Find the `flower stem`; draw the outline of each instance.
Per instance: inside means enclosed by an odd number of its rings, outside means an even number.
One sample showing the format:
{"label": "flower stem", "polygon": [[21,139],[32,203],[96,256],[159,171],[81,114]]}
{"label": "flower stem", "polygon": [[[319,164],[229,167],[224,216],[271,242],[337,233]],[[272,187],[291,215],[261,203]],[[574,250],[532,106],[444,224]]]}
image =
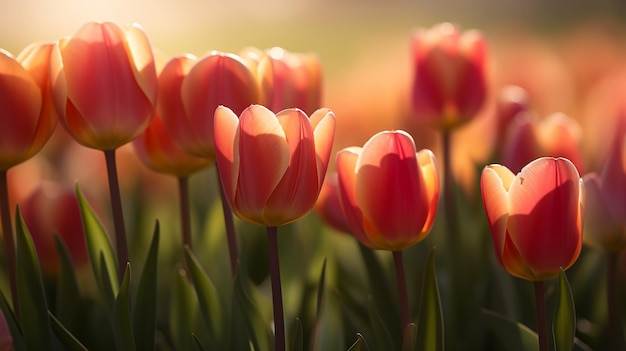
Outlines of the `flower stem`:
{"label": "flower stem", "polygon": [[180,215],[182,235],[182,239],[183,247],[192,247],[191,224],[189,201],[188,184],[188,177],[184,176],[177,177],[178,183],[179,201],[180,211]]}
{"label": "flower stem", "polygon": [[4,249],[5,253],[7,274],[9,278],[13,307],[15,314],[19,317],[18,308],[18,303],[16,275],[16,251],[12,226],[10,206],[8,190],[8,183],[7,170],[2,170],[0,173],[0,219],[2,223],[2,230],[4,238]]}
{"label": "flower stem", "polygon": [[609,342],[610,350],[619,350],[622,342],[621,323],[619,313],[620,309],[617,291],[618,286],[617,282],[618,274],[618,269],[619,253],[609,253],[608,270],[608,276],[607,297],[609,321]]}
{"label": "flower stem", "polygon": [[410,309],[406,281],[402,251],[393,251],[393,255],[395,267],[397,284],[400,301],[400,305],[402,326],[402,335],[404,335],[404,331],[410,323],[409,313]]}
{"label": "flower stem", "polygon": [[549,351],[549,345],[547,324],[547,320],[545,304],[544,287],[544,281],[535,281],[534,284],[536,305],[537,325],[540,351]]}
{"label": "flower stem", "polygon": [[113,216],[115,231],[118,264],[119,278],[122,281],[128,260],[128,251],[125,227],[122,206],[119,183],[117,173],[115,149],[104,151],[106,162],[108,177],[109,187]]}
{"label": "flower stem", "polygon": [[269,244],[269,261],[272,292],[273,307],[275,330],[275,351],[285,351],[285,331],[281,283],[280,274],[278,240],[277,235],[278,231],[277,227],[267,227],[267,231]]}
{"label": "flower stem", "polygon": [[[226,232],[229,251],[230,259],[231,272],[233,276],[235,275],[237,268],[239,260],[238,255],[238,248],[235,230],[233,215],[231,210],[228,204],[219,175],[218,171],[218,175],[217,179],[220,197],[223,211],[223,215],[225,223]],[[215,169],[217,170],[217,164]]]}

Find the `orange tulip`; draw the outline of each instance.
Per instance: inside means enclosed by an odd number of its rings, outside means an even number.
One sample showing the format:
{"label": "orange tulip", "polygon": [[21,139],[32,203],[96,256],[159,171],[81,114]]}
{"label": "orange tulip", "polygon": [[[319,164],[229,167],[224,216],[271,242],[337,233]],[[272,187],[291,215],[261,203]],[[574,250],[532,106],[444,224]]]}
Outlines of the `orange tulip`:
{"label": "orange tulip", "polygon": [[436,26],[429,30],[420,29],[412,36],[412,49],[414,69],[412,100],[415,113],[418,118],[426,120],[441,129],[448,130],[455,128],[473,118],[481,108],[486,98],[486,80],[485,71],[487,50],[485,40],[478,31],[468,31],[461,33],[458,28],[448,22]]}
{"label": "orange tulip", "polygon": [[327,175],[322,187],[317,201],[315,207],[315,211],[323,221],[333,228],[344,233],[350,233],[352,232],[343,211],[340,199],[338,177],[337,173],[333,173]]}
{"label": "orange tulip", "polygon": [[276,47],[267,51],[272,63],[273,69],[273,98],[269,105],[270,109],[275,112],[291,107],[296,107],[308,114],[312,113],[319,108],[321,104],[322,86],[322,68],[318,57],[314,54],[296,53],[289,52],[281,48]]}
{"label": "orange tulip", "polygon": [[575,262],[580,253],[582,242],[582,235],[584,187],[575,166],[569,160],[562,158],[542,157],[531,162],[516,175],[504,166],[495,164],[484,167],[481,178],[481,188],[484,206],[490,226],[496,258],[506,272],[514,276],[531,281],[541,281],[557,276],[561,267],[566,270]]}
{"label": "orange tulip", "polygon": [[247,221],[267,227],[276,227],[295,221],[307,214],[314,206],[324,179],[327,168],[334,135],[335,119],[334,115],[329,109],[319,109],[309,117],[299,109],[288,109],[275,114],[261,105],[252,105],[244,110],[238,120],[236,113],[222,105],[215,111],[215,142],[219,175],[230,207],[237,216]]}
{"label": "orange tulip", "polygon": [[600,175],[593,173],[588,174],[583,177],[586,189],[587,203],[585,216],[586,234],[583,241],[589,246],[609,252],[616,253],[623,251],[626,247],[626,167],[624,162],[626,156],[625,150],[626,146],[626,122],[622,116],[619,121],[611,144],[611,148]]}
{"label": "orange tulip", "polygon": [[506,136],[502,146],[502,163],[514,171],[518,171],[525,165],[536,158],[545,156],[560,157],[566,158],[574,164],[579,172],[583,171],[582,153],[581,149],[582,131],[578,122],[562,113],[555,113],[539,121],[532,114],[525,112],[517,115],[508,128]]}
{"label": "orange tulip", "polygon": [[54,44],[32,44],[26,48],[15,58],[7,52],[0,49],[0,121],[3,125],[0,129],[0,170],[4,171],[30,158],[40,151],[50,137],[56,125],[57,118],[51,100],[50,86],[47,73],[49,69],[51,51]]}
{"label": "orange tulip", "polygon": [[261,86],[256,77],[256,68],[251,60],[246,60],[236,55],[218,52],[213,52],[199,59],[189,55],[175,57],[166,64],[159,77],[159,113],[162,117],[165,126],[175,143],[188,153],[199,157],[215,159],[214,132],[214,114],[217,107],[223,105],[231,109],[238,115],[247,107],[252,104],[261,102],[262,95]]}
{"label": "orange tulip", "polygon": [[146,129],[154,114],[157,90],[157,79],[152,48],[143,30],[135,25],[124,29],[111,22],[100,23],[90,22],[79,29],[74,36],[60,40],[53,53],[51,65],[51,81],[55,103],[61,122],[73,138],[83,145],[100,150],[113,150],[129,142]]}
{"label": "orange tulip", "polygon": [[433,224],[439,198],[439,176],[435,156],[428,148],[417,152],[412,137],[404,131],[385,131],[372,136],[362,148],[350,147],[337,152],[337,161],[340,195],[345,215],[352,231],[363,244],[371,248],[398,251],[405,249],[421,241],[429,232]]}

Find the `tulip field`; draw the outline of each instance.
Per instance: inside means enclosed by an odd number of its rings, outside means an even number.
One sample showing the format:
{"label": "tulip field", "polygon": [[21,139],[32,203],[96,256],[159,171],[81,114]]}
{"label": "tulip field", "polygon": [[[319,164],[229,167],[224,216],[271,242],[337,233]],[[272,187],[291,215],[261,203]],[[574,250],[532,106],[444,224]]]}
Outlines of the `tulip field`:
{"label": "tulip field", "polygon": [[[330,17],[326,27],[304,33],[277,22],[244,34],[225,31],[204,39],[227,47],[198,46],[203,36],[188,39],[172,34],[197,22],[181,23],[173,11],[171,32],[140,23],[84,18],[77,27],[58,37],[19,41],[36,31],[7,39],[0,37],[0,351],[79,350],[191,350],[318,351],[455,350],[553,351],[626,350],[626,98],[626,32],[617,18],[573,22],[559,29],[472,21],[408,21],[398,13],[396,23],[386,18],[392,10],[354,12],[350,18]],[[286,5],[286,13],[247,9],[241,18],[279,18],[288,13],[298,18],[306,13]]]}

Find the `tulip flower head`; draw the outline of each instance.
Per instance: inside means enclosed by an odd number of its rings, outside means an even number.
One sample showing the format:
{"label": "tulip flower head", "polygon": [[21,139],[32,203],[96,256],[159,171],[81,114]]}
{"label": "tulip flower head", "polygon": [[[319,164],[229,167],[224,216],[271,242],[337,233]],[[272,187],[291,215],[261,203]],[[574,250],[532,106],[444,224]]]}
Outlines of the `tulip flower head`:
{"label": "tulip flower head", "polygon": [[473,118],[481,108],[486,97],[486,82],[485,71],[487,51],[485,40],[479,32],[474,30],[461,33],[458,28],[449,23],[444,23],[427,30],[419,29],[412,37],[412,50],[414,69],[412,100],[414,110],[417,118],[425,120],[443,130],[448,130],[458,127]]}
{"label": "tulip flower head", "polygon": [[319,109],[309,117],[300,109],[287,109],[276,114],[261,105],[251,105],[242,112],[240,118],[230,109],[221,105],[215,112],[215,143],[219,175],[228,203],[235,214],[244,220],[266,227],[275,227],[294,222],[308,213],[315,204],[326,173],[334,136],[335,120],[334,114],[329,109]]}
{"label": "tulip flower head", "polygon": [[315,206],[315,211],[324,222],[334,229],[344,233],[351,233],[352,231],[348,222],[344,214],[340,199],[338,177],[337,173],[333,173],[327,175]]}
{"label": "tulip flower head", "polygon": [[0,129],[0,170],[6,170],[30,158],[40,151],[50,137],[56,125],[57,117],[52,103],[48,75],[51,53],[54,44],[33,44],[25,48],[16,58],[0,48],[0,121],[3,125]]}
{"label": "tulip flower head", "polygon": [[496,258],[505,271],[516,277],[532,281],[540,281],[555,277],[559,274],[560,268],[567,269],[575,262],[581,252],[582,236],[584,188],[583,183],[573,163],[564,158],[543,157],[530,162],[516,176],[505,166],[495,164],[487,166],[483,169],[481,180],[482,197],[491,232]]}
{"label": "tulip flower head", "polygon": [[427,149],[417,152],[412,136],[403,131],[385,131],[375,135],[368,140],[363,147],[350,147],[337,152],[337,166],[341,201],[347,221],[356,237],[365,245],[371,248],[395,251],[400,251],[421,241],[429,232],[433,225],[439,198],[439,176],[435,155]]}
{"label": "tulip flower head", "polygon": [[154,114],[157,90],[157,79],[152,48],[144,31],[137,25],[124,28],[110,22],[99,23],[89,22],[83,26],[71,37],[60,40],[52,55],[51,64],[51,81],[56,108],[62,124],[73,138],[85,146],[101,150],[113,150],[129,142],[146,129]]}
{"label": "tulip flower head", "polygon": [[602,171],[599,175],[595,173],[586,174],[583,178],[587,193],[587,203],[585,217],[586,234],[583,241],[589,246],[609,252],[622,252],[626,247],[626,137],[626,122],[623,117],[619,119],[609,153]]}

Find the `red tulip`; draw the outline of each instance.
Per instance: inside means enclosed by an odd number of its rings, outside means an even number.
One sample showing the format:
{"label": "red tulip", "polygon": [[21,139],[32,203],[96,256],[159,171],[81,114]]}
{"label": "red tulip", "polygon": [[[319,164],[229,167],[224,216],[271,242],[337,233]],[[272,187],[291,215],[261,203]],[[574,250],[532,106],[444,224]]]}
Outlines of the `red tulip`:
{"label": "red tulip", "polygon": [[337,164],[341,202],[347,219],[352,231],[363,244],[371,248],[395,251],[400,251],[421,241],[429,232],[434,222],[439,196],[439,178],[435,155],[428,149],[417,152],[412,137],[404,131],[385,131],[375,135],[366,142],[363,148],[352,147],[341,150],[337,155]]}
{"label": "red tulip", "polygon": [[624,161],[626,156],[625,150],[626,146],[626,123],[623,116],[619,119],[608,156],[604,164],[601,174],[591,173],[583,177],[586,189],[587,203],[585,217],[586,234],[584,238],[585,244],[595,248],[614,253],[623,251],[626,247],[626,165]]}
{"label": "red tulip", "polygon": [[485,71],[487,50],[485,40],[478,31],[468,31],[461,33],[458,28],[448,23],[444,23],[427,30],[419,29],[412,38],[412,48],[414,72],[412,100],[415,113],[418,118],[426,120],[444,130],[452,129],[472,119],[481,108],[486,98],[486,82]]}
{"label": "red tulip", "polygon": [[4,171],[30,158],[40,151],[51,135],[56,125],[57,118],[51,100],[50,86],[47,73],[49,69],[51,51],[54,44],[32,44],[26,48],[15,58],[7,52],[0,49],[0,121],[3,126],[0,130],[0,170]]}
{"label": "red tulip", "polygon": [[321,64],[318,57],[314,54],[296,53],[288,52],[281,48],[276,47],[267,51],[272,63],[273,69],[273,98],[269,105],[270,110],[277,112],[286,108],[295,107],[302,109],[305,113],[309,114],[318,109],[321,104],[322,86],[322,71]]}
{"label": "red tulip", "polygon": [[309,117],[299,109],[288,109],[275,114],[261,105],[252,105],[244,110],[239,117],[227,107],[221,106],[215,111],[215,140],[218,170],[225,195],[232,210],[239,218],[267,227],[276,227],[295,221],[307,214],[314,206],[324,179],[327,168],[334,135],[335,119],[334,115],[329,109],[319,109]]}
{"label": "red tulip", "polygon": [[213,52],[197,60],[194,56],[181,56],[174,58],[167,63],[159,76],[159,113],[162,117],[165,126],[175,143],[188,153],[199,157],[215,159],[214,132],[214,114],[217,107],[223,105],[231,109],[238,115],[247,107],[252,104],[261,102],[262,97],[260,84],[257,80],[256,69],[252,62],[235,55],[217,52]]}
{"label": "red tulip", "polygon": [[81,27],[74,36],[60,40],[53,54],[51,66],[51,78],[54,100],[61,122],[73,138],[83,145],[100,150],[113,150],[129,142],[146,129],[154,114],[157,90],[157,79],[152,48],[143,30],[137,26],[122,28],[111,22],[100,23],[90,22]]}
{"label": "red tulip", "polygon": [[323,221],[333,228],[344,233],[351,233],[352,231],[343,211],[339,192],[338,173],[333,173],[327,175],[327,176],[322,187],[315,206],[315,211]]}
{"label": "red tulip", "polygon": [[481,178],[481,188],[484,206],[490,226],[496,258],[503,268],[511,275],[531,281],[541,281],[557,276],[561,267],[566,270],[575,262],[581,252],[582,236],[584,186],[576,168],[569,160],[562,158],[543,157],[533,161],[526,166],[516,176],[505,166],[495,164],[484,167]]}

